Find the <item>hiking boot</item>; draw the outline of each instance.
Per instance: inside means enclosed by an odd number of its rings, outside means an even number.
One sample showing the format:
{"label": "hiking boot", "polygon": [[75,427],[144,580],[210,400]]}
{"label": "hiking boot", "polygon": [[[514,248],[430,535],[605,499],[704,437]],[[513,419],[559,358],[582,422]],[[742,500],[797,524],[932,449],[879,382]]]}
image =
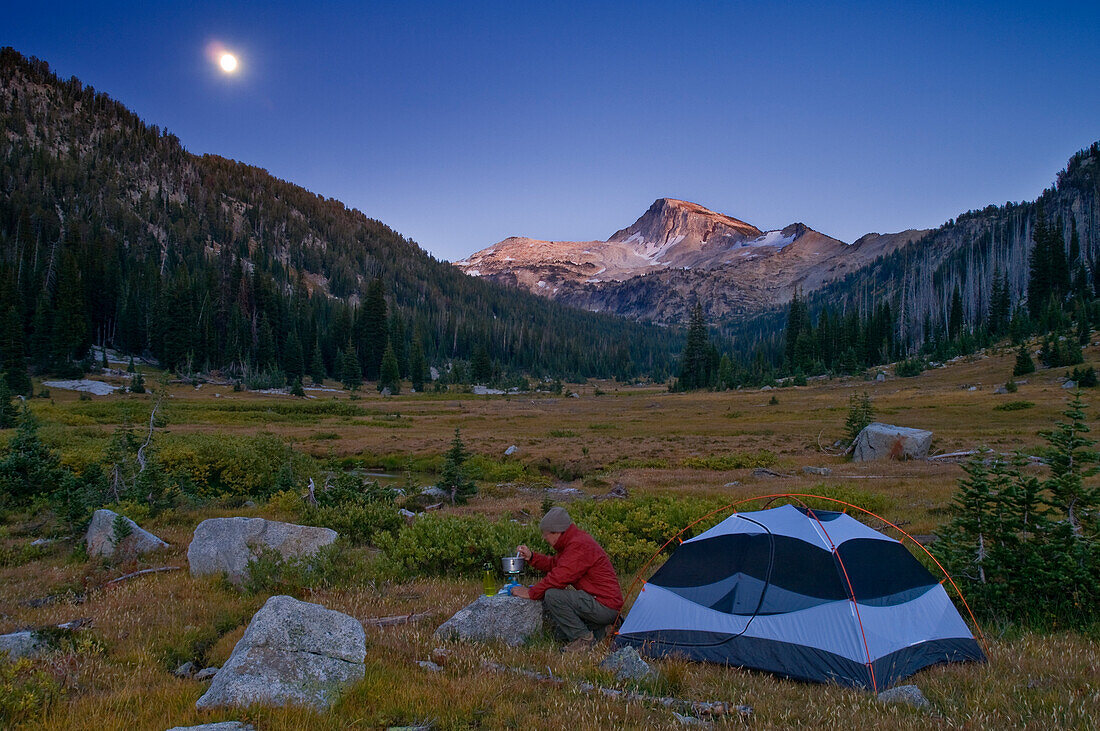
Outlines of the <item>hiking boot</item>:
{"label": "hiking boot", "polygon": [[574,640],[565,645],[563,649],[563,653],[573,653],[586,651],[593,647],[596,641],[592,633],[590,632],[585,635]]}

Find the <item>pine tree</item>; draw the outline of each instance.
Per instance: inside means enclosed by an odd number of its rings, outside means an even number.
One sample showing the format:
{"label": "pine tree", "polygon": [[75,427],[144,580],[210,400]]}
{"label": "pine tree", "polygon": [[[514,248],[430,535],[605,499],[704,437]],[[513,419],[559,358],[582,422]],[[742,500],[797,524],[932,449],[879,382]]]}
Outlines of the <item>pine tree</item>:
{"label": "pine tree", "polygon": [[845,425],[845,431],[848,438],[849,444],[853,444],[861,431],[874,420],[874,410],[871,397],[866,391],[861,394],[851,394],[849,400],[849,410]]}
{"label": "pine tree", "polygon": [[315,384],[319,384],[323,383],[326,373],[323,355],[319,343],[315,340],[309,367],[309,371],[311,379]]}
{"label": "pine tree", "polygon": [[0,429],[6,429],[11,428],[17,425],[19,413],[17,408],[13,401],[12,393],[8,386],[7,379],[0,374]]}
{"label": "pine tree", "polygon": [[1037,369],[1026,345],[1021,345],[1017,352],[1016,361],[1013,370],[1013,376],[1022,376],[1033,372]]}
{"label": "pine tree", "polygon": [[710,385],[707,378],[707,354],[708,340],[707,331],[701,304],[697,302],[693,307],[682,357],[679,384],[680,390],[692,390],[705,388]]}
{"label": "pine tree", "polygon": [[450,447],[444,456],[444,462],[441,470],[438,487],[449,492],[452,504],[464,503],[477,492],[476,485],[466,476],[463,466],[470,455],[466,450],[460,436],[460,430],[456,427],[455,434]]}
{"label": "pine tree", "polygon": [[486,348],[483,343],[479,343],[475,349],[471,363],[471,377],[476,383],[483,384],[487,384],[491,382],[492,378],[492,365]]}
{"label": "pine tree", "polygon": [[283,369],[291,381],[300,381],[305,373],[305,366],[301,343],[296,332],[292,329],[289,335],[288,335],[283,358]]}
{"label": "pine tree", "polygon": [[24,351],[22,323],[15,307],[11,306],[5,312],[2,331],[0,331],[0,353],[3,359],[0,365],[7,385],[14,394],[30,395],[32,385],[27,370],[27,364]]}
{"label": "pine tree", "polygon": [[363,380],[358,358],[350,342],[340,356],[340,379],[345,388],[351,391],[356,391],[362,384]]}
{"label": "pine tree", "polygon": [[963,331],[964,319],[963,304],[960,290],[958,285],[956,284],[953,290],[949,311],[948,328],[948,339],[953,340],[957,340]]}
{"label": "pine tree", "polygon": [[392,344],[387,344],[381,363],[380,374],[378,385],[378,391],[388,388],[391,394],[396,395],[400,393],[400,376],[398,362]]}
{"label": "pine tree", "polygon": [[418,392],[423,392],[425,380],[427,377],[427,366],[422,345],[419,339],[415,339],[412,345],[410,357],[410,377],[412,389]]}
{"label": "pine tree", "polygon": [[1093,447],[1097,442],[1085,436],[1090,430],[1085,420],[1085,404],[1078,389],[1073,395],[1066,410],[1062,412],[1068,422],[1058,422],[1053,430],[1042,434],[1052,447],[1049,459],[1051,474],[1044,487],[1049,490],[1054,504],[1064,512],[1075,537],[1083,537],[1082,522],[1089,520],[1097,524],[1095,512],[1100,505],[1100,487],[1085,482],[1097,473],[1100,459]]}
{"label": "pine tree", "polygon": [[368,287],[363,306],[355,323],[358,339],[359,354],[361,359],[362,370],[367,380],[377,380],[380,374],[381,362],[387,342],[387,307],[384,295],[384,286],[381,278],[374,278]]}

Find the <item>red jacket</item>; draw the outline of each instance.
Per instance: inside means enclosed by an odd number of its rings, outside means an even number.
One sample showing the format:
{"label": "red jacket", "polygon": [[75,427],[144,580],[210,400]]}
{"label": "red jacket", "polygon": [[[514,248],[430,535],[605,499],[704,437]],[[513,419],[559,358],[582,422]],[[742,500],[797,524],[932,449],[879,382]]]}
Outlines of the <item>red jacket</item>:
{"label": "red jacket", "polygon": [[556,555],[552,557],[534,552],[529,563],[537,570],[548,572],[547,576],[530,588],[530,598],[536,600],[541,599],[547,589],[573,586],[590,594],[605,607],[617,611],[622,608],[624,601],[618,579],[607,554],[590,535],[572,523],[553,546]]}

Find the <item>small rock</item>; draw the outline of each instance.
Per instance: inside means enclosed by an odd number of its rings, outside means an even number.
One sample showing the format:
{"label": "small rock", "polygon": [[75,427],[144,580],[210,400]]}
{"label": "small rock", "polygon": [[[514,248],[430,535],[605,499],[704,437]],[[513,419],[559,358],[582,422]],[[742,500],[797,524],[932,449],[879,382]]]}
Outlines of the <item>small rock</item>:
{"label": "small rock", "polygon": [[760,478],[775,478],[786,477],[783,474],[767,468],[755,468],[753,471],[753,477]]}
{"label": "small rock", "polygon": [[30,546],[35,547],[45,547],[52,544],[68,540],[72,537],[70,536],[64,536],[56,538],[42,538],[31,541]]}
{"label": "small rock", "polygon": [[400,508],[398,512],[406,521],[410,521],[415,520],[418,514],[405,508]]}
{"label": "small rock", "polygon": [[1003,386],[999,386],[992,392],[996,395],[1001,395],[1009,393],[1008,389]]}
{"label": "small rock", "polygon": [[575,392],[573,392],[569,394],[570,399],[571,398],[580,398],[579,394]]}
{"label": "small rock", "polygon": [[540,631],[543,625],[543,602],[511,596],[481,596],[459,611],[434,631],[437,638],[473,641],[488,641],[499,640],[510,646],[517,646]]}
{"label": "small rock", "polygon": [[966,390],[970,392],[973,392],[978,390],[978,386],[969,386]]}
{"label": "small rock", "polygon": [[388,387],[383,387],[381,390],[381,395],[385,397],[387,397],[392,395],[392,393],[391,389],[387,386]]}
{"label": "small rock", "polygon": [[643,660],[633,646],[624,646],[612,653],[599,664],[601,668],[615,673],[616,677],[619,681],[634,680],[640,680],[655,676],[656,672],[650,665]]}
{"label": "small rock", "polygon": [[731,487],[740,486],[742,483],[739,481],[733,481],[731,482],[725,483],[724,487]]}
{"label": "small rock", "polygon": [[673,716],[681,725],[692,726],[698,726],[709,727],[714,724],[700,719],[692,716],[681,714],[675,711],[672,711]]}
{"label": "small rock", "polygon": [[505,456],[510,456],[514,454],[518,451],[518,447],[515,445],[511,445],[504,452]]}
{"label": "small rock", "polygon": [[255,731],[255,729],[251,724],[235,721],[226,721],[186,727],[174,727],[166,731]]}
{"label": "small rock", "polygon": [[442,671],[442,667],[434,662],[425,660],[417,661],[418,666],[425,670],[432,672],[438,672]]}
{"label": "small rock", "polygon": [[773,390],[773,387],[769,385],[766,385],[762,387],[761,386],[760,391],[769,391]]}
{"label": "small rock", "polygon": [[876,382],[884,382],[886,379],[886,374],[883,372],[878,372],[875,378]]}
{"label": "small rock", "polygon": [[832,474],[832,470],[826,467],[804,466],[802,468],[802,473],[810,475],[829,476]]}
{"label": "small rock", "polygon": [[1028,379],[1019,379],[1014,382],[1018,385],[1025,385],[1029,383]]}
{"label": "small rock", "polygon": [[257,506],[257,505],[254,501],[250,500],[246,500],[243,504],[243,507],[248,508],[253,508]]}
{"label": "small rock", "polygon": [[1063,383],[1061,387],[1064,389],[1069,390],[1075,389],[1077,386],[1076,382],[1072,380],[1068,380]]}
{"label": "small rock", "polygon": [[14,660],[18,658],[35,656],[45,651],[47,644],[33,631],[21,631],[0,636],[0,654],[7,653],[8,660]]}
{"label": "small rock", "polygon": [[220,669],[217,667],[207,667],[194,674],[194,679],[201,681],[212,679]]}
{"label": "small rock", "polygon": [[173,675],[183,678],[189,678],[193,677],[197,670],[195,663],[191,661],[187,661],[179,666],[177,669],[173,671]]}
{"label": "small rock", "polygon": [[902,685],[889,689],[878,694],[878,701],[889,704],[903,704],[918,708],[927,708],[932,705],[925,697],[917,686],[913,685]]}
{"label": "small rock", "polygon": [[450,493],[436,486],[427,486],[429,487],[424,487],[420,490],[420,494],[436,499],[450,499]]}
{"label": "small rock", "polygon": [[168,544],[156,536],[140,527],[130,519],[123,516],[123,520],[130,530],[129,534],[116,543],[115,522],[120,516],[112,510],[100,509],[94,513],[85,537],[88,556],[113,557],[119,553],[133,555],[168,547]]}

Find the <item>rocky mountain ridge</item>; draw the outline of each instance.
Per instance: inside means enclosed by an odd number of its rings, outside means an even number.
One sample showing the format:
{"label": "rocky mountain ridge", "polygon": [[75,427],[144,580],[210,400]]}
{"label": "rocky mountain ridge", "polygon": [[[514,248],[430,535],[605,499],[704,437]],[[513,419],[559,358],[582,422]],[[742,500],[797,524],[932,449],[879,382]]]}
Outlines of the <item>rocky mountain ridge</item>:
{"label": "rocky mountain ridge", "polygon": [[767,232],[739,219],[681,200],[661,197],[632,225],[616,232],[605,241],[547,241],[513,236],[454,264],[468,274],[524,289],[588,310],[608,312],[634,319],[673,323],[682,322],[696,297],[703,301],[709,319],[714,320],[749,314],[788,300],[797,289],[814,290],[925,234],[922,230],[883,235],[869,234],[850,245],[798,223]]}

